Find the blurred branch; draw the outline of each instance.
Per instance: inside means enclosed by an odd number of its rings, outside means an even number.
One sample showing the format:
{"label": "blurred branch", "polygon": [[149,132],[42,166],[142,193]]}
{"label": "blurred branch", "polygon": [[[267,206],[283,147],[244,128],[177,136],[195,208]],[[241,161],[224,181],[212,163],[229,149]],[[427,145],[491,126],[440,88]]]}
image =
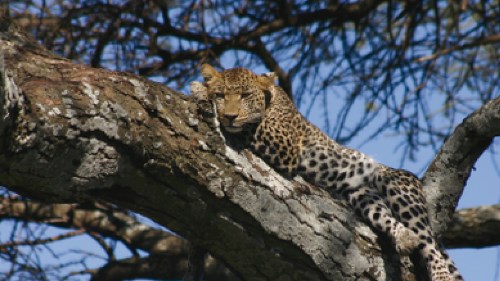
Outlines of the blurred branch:
{"label": "blurred branch", "polygon": [[[299,27],[309,25],[317,22],[326,20],[330,21],[332,26],[339,26],[348,22],[356,22],[360,20],[387,0],[365,0],[352,3],[346,3],[338,4],[337,1],[333,1],[328,7],[314,11],[302,12],[298,12],[297,14],[288,16],[285,18],[278,18],[269,22],[264,22],[256,26],[251,32],[241,35],[250,39],[271,34],[286,28],[293,27]],[[291,4],[288,9],[294,8]],[[244,11],[239,14],[244,15],[245,11]]]}
{"label": "blurred branch", "polygon": [[460,45],[456,45],[452,47],[440,50],[432,55],[424,56],[416,59],[415,61],[420,63],[426,61],[433,60],[441,56],[447,55],[455,51],[458,51],[486,45],[493,45],[500,42],[500,34],[494,34],[496,35],[487,36],[479,38],[474,39],[472,42]]}
{"label": "blurred branch", "polygon": [[499,233],[500,227],[500,204],[497,205],[485,206],[474,208],[463,209],[456,212],[453,217],[448,229],[443,237],[443,241],[447,248],[480,248],[500,245],[500,237]]}
{"label": "blurred branch", "polygon": [[121,241],[129,247],[136,249],[140,249],[149,252],[174,253],[187,252],[188,243],[184,240],[167,232],[153,228],[142,223],[125,211],[112,207],[108,204],[101,203],[91,204],[46,204],[38,202],[17,199],[13,199],[2,197],[0,203],[0,216],[6,218],[43,223],[58,227],[81,229],[98,233],[101,235]]}
{"label": "blurred branch", "polygon": [[[140,258],[136,257],[114,261],[110,260],[102,268],[91,270],[87,272],[93,274],[92,280],[121,280],[127,276],[127,278],[163,278],[167,276],[171,279],[181,279],[184,273],[188,268],[188,253],[189,249],[188,242],[163,230],[156,229],[140,222],[127,212],[102,203],[90,204],[49,204],[13,198],[1,197],[0,202],[0,219],[12,219],[18,221],[32,222],[50,225],[67,229],[79,229],[75,231],[69,231],[63,234],[45,239],[39,239],[32,241],[8,242],[0,244],[0,251],[7,251],[8,247],[23,245],[39,245],[86,233],[90,235],[94,233],[123,242],[132,250],[140,249],[150,254],[149,258]],[[237,280],[235,276],[224,266],[210,257],[206,262],[202,262],[207,280]]]}
{"label": "blurred branch", "polygon": [[[91,281],[117,281],[133,279],[157,279],[180,280],[187,268],[186,263],[186,256],[154,254],[150,256],[142,258],[132,258],[113,261],[109,262],[100,268],[87,271],[92,274]],[[222,280],[220,279],[206,279],[209,280]]]}
{"label": "blurred branch", "polygon": [[5,251],[7,248],[12,247],[29,245],[30,246],[45,244],[50,244],[48,243],[59,241],[64,239],[73,237],[85,234],[85,230],[81,229],[80,230],[70,231],[66,232],[66,233],[55,236],[54,236],[47,238],[33,240],[25,241],[11,241],[3,243],[0,243],[0,251]]}
{"label": "blurred branch", "polygon": [[202,248],[191,244],[189,251],[188,258],[188,264],[183,277],[183,281],[202,281],[204,278],[204,262],[206,254],[206,251]]}

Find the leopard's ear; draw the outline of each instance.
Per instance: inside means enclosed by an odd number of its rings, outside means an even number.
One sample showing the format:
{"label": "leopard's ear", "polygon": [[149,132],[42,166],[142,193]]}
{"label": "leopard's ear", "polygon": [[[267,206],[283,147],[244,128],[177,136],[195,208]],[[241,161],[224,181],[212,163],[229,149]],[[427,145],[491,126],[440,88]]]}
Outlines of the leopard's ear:
{"label": "leopard's ear", "polygon": [[259,83],[262,90],[263,90],[265,97],[265,107],[267,108],[270,106],[272,98],[272,89],[275,85],[275,81],[277,77],[274,72],[270,72],[268,73],[262,74],[257,77]]}
{"label": "leopard's ear", "polygon": [[258,76],[258,80],[262,86],[264,88],[268,88],[274,85],[277,78],[276,74],[273,72],[270,72],[259,75]]}
{"label": "leopard's ear", "polygon": [[203,64],[201,67],[201,74],[205,81],[206,82],[208,82],[215,78],[219,78],[221,77],[221,73],[216,70],[215,68],[208,64]]}

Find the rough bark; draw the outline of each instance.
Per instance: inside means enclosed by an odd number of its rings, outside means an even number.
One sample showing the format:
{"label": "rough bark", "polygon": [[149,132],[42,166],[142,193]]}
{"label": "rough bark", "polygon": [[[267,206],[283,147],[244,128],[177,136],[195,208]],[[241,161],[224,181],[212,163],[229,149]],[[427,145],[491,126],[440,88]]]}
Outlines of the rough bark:
{"label": "rough bark", "polygon": [[0,121],[0,184],[21,194],[47,202],[71,202],[106,201],[142,214],[175,231],[228,265],[232,271],[245,280],[353,280],[357,279],[384,280],[398,270],[390,246],[382,251],[376,236],[347,209],[330,198],[327,193],[320,190],[304,195],[294,189],[295,183],[285,180],[259,160],[246,153],[238,153],[225,146],[219,134],[208,113],[200,119],[197,107],[187,96],[137,76],[78,65],[49,53],[4,20],[0,25],[0,47],[4,57],[1,66]]}
{"label": "rough bark", "polygon": [[177,232],[199,247],[205,249],[230,267],[243,280],[398,280],[399,262],[395,252],[383,238],[379,238],[347,208],[334,200],[324,191],[315,188],[307,195],[295,189],[301,182],[286,180],[248,152],[237,152],[225,145],[212,118],[209,104],[194,104],[187,96],[137,76],[78,65],[49,53],[6,21],[0,21],[0,79],[0,184],[21,194],[47,202],[73,202],[106,201],[142,214]]}
{"label": "rough bark", "polygon": [[496,98],[486,103],[479,109],[470,115],[459,125],[445,142],[424,175],[423,180],[424,189],[428,204],[432,227],[436,235],[440,235],[446,231],[467,181],[477,160],[490,145],[495,137],[500,135],[500,98]]}

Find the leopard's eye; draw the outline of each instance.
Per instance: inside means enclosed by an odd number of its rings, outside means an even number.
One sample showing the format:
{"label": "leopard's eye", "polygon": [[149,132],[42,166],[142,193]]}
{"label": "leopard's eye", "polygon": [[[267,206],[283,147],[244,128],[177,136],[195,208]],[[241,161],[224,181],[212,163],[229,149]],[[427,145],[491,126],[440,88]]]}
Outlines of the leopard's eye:
{"label": "leopard's eye", "polygon": [[242,92],[241,98],[245,98],[243,99],[250,97],[251,95],[251,93],[249,92],[244,92],[243,94]]}
{"label": "leopard's eye", "polygon": [[223,93],[218,92],[214,94],[216,98],[220,99],[224,99],[224,97],[225,97]]}

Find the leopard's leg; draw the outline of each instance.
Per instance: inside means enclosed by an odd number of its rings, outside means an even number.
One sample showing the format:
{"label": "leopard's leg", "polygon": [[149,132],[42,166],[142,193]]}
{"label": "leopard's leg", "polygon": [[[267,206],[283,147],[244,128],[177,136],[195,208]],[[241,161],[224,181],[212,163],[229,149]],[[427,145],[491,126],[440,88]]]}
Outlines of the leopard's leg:
{"label": "leopard's leg", "polygon": [[397,251],[406,256],[418,247],[418,238],[412,231],[408,229],[392,215],[391,211],[383,197],[378,191],[371,186],[375,169],[379,164],[358,152],[350,149],[339,147],[334,143],[328,143],[328,141],[324,144],[314,143],[302,149],[301,153],[300,162],[297,172],[309,182],[319,185],[330,191],[335,196],[340,196],[376,230],[386,235],[393,240]]}
{"label": "leopard's leg", "polygon": [[446,261],[448,268],[450,272],[454,277],[456,281],[464,281],[463,277],[462,276],[455,265],[451,258],[449,256],[446,250],[442,245],[439,245],[439,248],[442,254]]}
{"label": "leopard's leg", "polygon": [[431,230],[428,215],[427,208],[422,188],[421,182],[414,175],[407,171],[388,168],[384,167],[377,172],[374,184],[381,194],[385,195],[387,201],[394,216],[408,228],[412,230],[419,239],[418,246],[420,252],[425,262],[429,275],[431,281],[440,281],[463,280],[450,259],[445,254],[438,245]]}
{"label": "leopard's leg", "polygon": [[406,256],[418,248],[419,240],[415,233],[406,227],[393,216],[391,211],[388,207],[385,200],[376,192],[370,187],[362,185],[363,186],[351,187],[345,187],[340,190],[340,195],[342,195],[358,214],[362,216],[370,225],[378,231],[383,233],[392,239],[393,242],[398,253],[404,256]]}

